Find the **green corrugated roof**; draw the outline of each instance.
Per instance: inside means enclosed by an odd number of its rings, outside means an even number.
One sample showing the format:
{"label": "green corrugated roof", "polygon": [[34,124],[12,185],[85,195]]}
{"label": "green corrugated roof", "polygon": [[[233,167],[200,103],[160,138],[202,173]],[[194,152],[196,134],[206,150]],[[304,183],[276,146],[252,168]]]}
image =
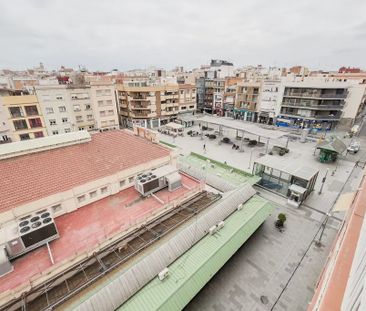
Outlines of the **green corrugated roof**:
{"label": "green corrugated roof", "polygon": [[273,207],[265,200],[257,196],[255,196],[244,205],[242,210],[236,212],[225,221],[225,226],[219,231],[213,235],[209,235],[205,237],[177,260],[169,266],[170,275],[164,280],[160,281],[157,277],[151,281],[125,303],[118,310],[124,311],[155,310],[180,310],[192,299],[211,278],[254,232],[264,221],[272,211]]}
{"label": "green corrugated roof", "polygon": [[[215,175],[220,174],[219,176],[223,179],[235,185],[240,185],[246,182],[252,185],[256,184],[260,179],[260,177],[251,174],[231,166],[221,162],[211,159],[199,154],[191,153],[192,154],[179,158],[179,161],[186,163],[194,167],[198,168],[202,168],[202,165],[206,165],[205,170]],[[214,167],[206,164],[208,159],[213,165],[214,163]]]}

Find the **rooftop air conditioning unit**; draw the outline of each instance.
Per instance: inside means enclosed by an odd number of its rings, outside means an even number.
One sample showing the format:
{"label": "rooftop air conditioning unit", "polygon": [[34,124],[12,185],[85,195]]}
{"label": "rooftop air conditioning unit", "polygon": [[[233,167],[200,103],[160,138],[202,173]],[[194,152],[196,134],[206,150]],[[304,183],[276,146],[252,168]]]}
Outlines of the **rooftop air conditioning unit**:
{"label": "rooftop air conditioning unit", "polygon": [[222,229],[223,228],[225,223],[223,222],[225,221],[220,221],[217,226],[218,230]]}
{"label": "rooftop air conditioning unit", "polygon": [[12,239],[5,244],[6,250],[10,259],[17,257],[21,255],[45,244],[59,237],[59,234],[57,230],[56,225],[50,211],[46,209],[33,213],[19,219],[18,218],[18,223],[17,232]]}
{"label": "rooftop air conditioning unit", "polygon": [[169,191],[173,191],[181,186],[181,177],[176,168],[170,165],[166,165],[157,169],[142,173],[136,176],[135,181],[135,189],[144,196],[147,196],[164,188],[168,187]]}

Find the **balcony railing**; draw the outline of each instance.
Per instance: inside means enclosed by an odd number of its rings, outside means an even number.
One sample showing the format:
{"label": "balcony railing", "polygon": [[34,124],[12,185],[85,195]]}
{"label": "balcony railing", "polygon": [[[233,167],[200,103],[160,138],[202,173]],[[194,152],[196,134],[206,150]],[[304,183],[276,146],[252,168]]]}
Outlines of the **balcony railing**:
{"label": "balcony railing", "polygon": [[341,115],[340,114],[336,115],[327,115],[329,116],[321,115],[316,115],[306,116],[298,114],[285,112],[281,112],[280,115],[297,118],[307,119],[314,120],[335,120],[340,120]]}
{"label": "balcony railing", "polygon": [[298,103],[284,102],[280,105],[286,107],[292,107],[307,108],[317,110],[341,110],[344,106],[344,104],[338,105],[320,105],[308,103]]}
{"label": "balcony railing", "polygon": [[329,94],[311,93],[303,93],[289,92],[285,92],[284,95],[284,97],[290,97],[299,98],[297,97],[304,98],[314,98],[333,99],[344,99],[347,97],[347,93],[339,94]]}

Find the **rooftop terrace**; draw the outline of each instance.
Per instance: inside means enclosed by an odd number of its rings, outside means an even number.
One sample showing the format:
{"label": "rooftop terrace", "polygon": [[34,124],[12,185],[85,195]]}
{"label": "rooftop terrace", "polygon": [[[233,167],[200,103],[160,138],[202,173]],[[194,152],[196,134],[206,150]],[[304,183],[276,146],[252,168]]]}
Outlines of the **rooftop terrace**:
{"label": "rooftop terrace", "polygon": [[14,271],[0,278],[0,299],[8,294],[13,290],[19,291],[37,285],[39,279],[47,277],[52,272],[56,271],[56,267],[66,267],[78,261],[74,258],[81,258],[89,256],[110,239],[123,234],[133,227],[145,221],[161,211],[169,204],[171,205],[199,191],[200,187],[199,182],[182,174],[183,187],[171,192],[166,189],[161,190],[155,194],[158,199],[153,197],[141,198],[139,193],[132,187],[106,198],[85,206],[72,213],[61,216],[55,219],[56,224],[60,234],[60,238],[51,242],[50,246],[55,264],[52,264],[46,246],[37,249],[13,261]]}

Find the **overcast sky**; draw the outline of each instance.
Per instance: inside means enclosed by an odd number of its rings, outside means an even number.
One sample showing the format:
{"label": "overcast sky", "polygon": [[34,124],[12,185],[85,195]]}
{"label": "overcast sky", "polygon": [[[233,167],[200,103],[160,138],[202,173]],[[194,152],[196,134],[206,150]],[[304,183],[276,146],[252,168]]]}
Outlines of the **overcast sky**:
{"label": "overcast sky", "polygon": [[55,69],[62,65],[73,67],[84,65],[90,70],[110,70],[114,68],[121,70],[154,66],[170,69],[178,65],[190,69],[209,62],[211,58],[225,59],[234,62],[234,66],[255,65],[290,66],[300,64],[313,68],[336,69],[342,65],[366,68],[366,0],[249,0],[227,1],[205,0],[131,0],[13,0],[0,2],[0,68],[19,69],[30,68],[42,61],[48,69]]}

